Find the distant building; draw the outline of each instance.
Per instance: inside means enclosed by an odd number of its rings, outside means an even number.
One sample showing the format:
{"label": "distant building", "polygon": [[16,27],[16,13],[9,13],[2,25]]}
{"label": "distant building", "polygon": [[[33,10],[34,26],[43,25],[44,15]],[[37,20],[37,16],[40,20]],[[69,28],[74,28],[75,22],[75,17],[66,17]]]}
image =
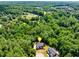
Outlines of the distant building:
{"label": "distant building", "polygon": [[42,48],[46,45],[43,43],[38,42],[36,45],[36,49],[44,49]]}
{"label": "distant building", "polygon": [[71,10],[74,10],[74,8],[67,6],[58,6],[54,8],[59,9]]}
{"label": "distant building", "polygon": [[59,56],[58,50],[57,52],[54,48],[49,47],[48,49],[48,53],[49,57],[55,57]]}
{"label": "distant building", "polygon": [[44,15],[46,15],[46,12],[44,10]]}
{"label": "distant building", "polygon": [[43,8],[41,7],[35,7],[38,9],[43,10]]}

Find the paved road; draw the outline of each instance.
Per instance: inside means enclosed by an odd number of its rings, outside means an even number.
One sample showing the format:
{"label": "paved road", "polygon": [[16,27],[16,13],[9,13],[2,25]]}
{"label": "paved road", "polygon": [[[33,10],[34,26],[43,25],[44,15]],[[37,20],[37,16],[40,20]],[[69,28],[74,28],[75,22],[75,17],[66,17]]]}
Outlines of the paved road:
{"label": "paved road", "polygon": [[36,53],[36,57],[44,57],[44,54],[40,53]]}

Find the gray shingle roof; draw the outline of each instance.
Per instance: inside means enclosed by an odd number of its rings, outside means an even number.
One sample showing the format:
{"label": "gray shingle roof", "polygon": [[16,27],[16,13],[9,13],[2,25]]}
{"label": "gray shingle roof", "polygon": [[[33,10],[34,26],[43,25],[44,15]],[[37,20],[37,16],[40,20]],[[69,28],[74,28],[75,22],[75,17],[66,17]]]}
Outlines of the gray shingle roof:
{"label": "gray shingle roof", "polygon": [[44,43],[37,43],[36,45],[36,49],[42,49],[44,45]]}
{"label": "gray shingle roof", "polygon": [[49,57],[55,57],[57,55],[57,51],[53,48],[49,47],[48,49],[48,53]]}

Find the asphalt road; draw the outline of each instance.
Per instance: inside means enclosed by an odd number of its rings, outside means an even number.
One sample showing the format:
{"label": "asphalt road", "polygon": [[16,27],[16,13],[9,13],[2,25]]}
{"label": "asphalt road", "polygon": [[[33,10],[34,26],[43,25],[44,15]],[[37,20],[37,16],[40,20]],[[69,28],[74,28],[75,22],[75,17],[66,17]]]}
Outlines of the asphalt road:
{"label": "asphalt road", "polygon": [[44,57],[44,54],[40,53],[36,53],[36,57]]}

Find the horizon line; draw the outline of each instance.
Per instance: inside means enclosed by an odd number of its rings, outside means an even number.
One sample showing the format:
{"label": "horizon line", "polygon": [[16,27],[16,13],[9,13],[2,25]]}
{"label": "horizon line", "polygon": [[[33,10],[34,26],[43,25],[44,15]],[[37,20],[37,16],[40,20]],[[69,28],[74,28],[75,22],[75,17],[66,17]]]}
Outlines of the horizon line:
{"label": "horizon line", "polygon": [[79,1],[79,0],[0,0],[1,1],[71,1],[76,2],[74,1]]}

